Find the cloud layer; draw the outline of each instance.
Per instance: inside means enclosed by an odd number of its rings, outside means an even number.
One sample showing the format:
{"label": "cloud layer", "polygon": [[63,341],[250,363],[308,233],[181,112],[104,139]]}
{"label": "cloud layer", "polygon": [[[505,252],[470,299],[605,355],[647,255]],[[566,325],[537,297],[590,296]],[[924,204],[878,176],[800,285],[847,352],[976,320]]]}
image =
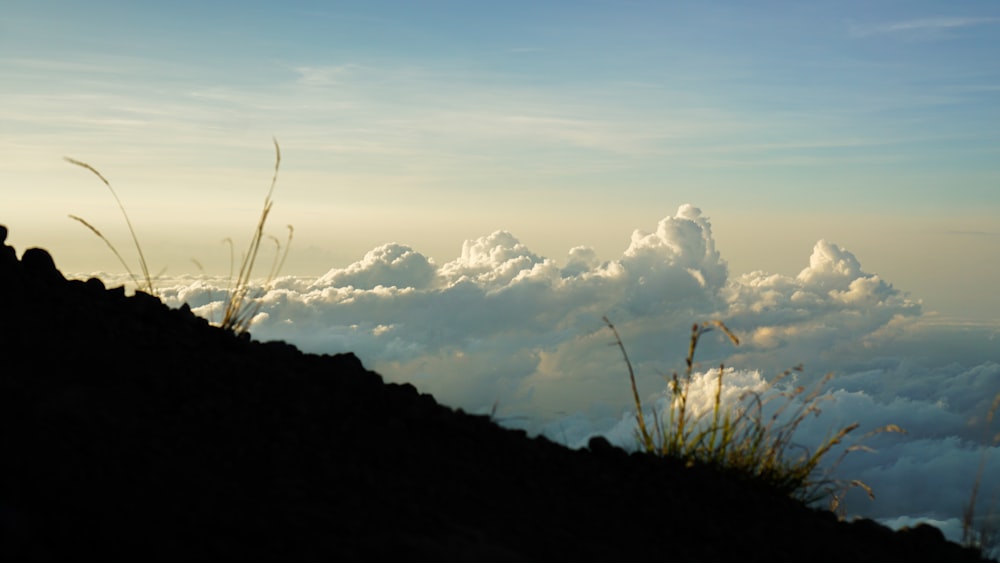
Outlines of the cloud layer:
{"label": "cloud layer", "polygon": [[[810,448],[838,429],[857,421],[856,438],[890,423],[903,427],[908,433],[876,435],[864,443],[875,450],[852,452],[835,469],[838,479],[861,479],[873,488],[877,499],[871,502],[858,490],[847,495],[847,512],[901,525],[919,519],[934,522],[955,538],[980,463],[984,464],[982,492],[1000,492],[1000,454],[983,425],[992,400],[1000,391],[1000,366],[995,351],[996,328],[934,325],[917,301],[876,274],[867,272],[854,254],[832,242],[819,240],[796,277],[758,271],[733,276],[715,246],[710,220],[695,206],[683,205],[649,232],[636,230],[619,258],[602,262],[591,248],[575,247],[560,261],[534,254],[510,232],[498,231],[464,243],[457,259],[440,265],[405,244],[389,243],[372,250],[356,262],[314,279],[282,278],[265,294],[252,335],[261,340],[282,339],[314,353],[354,352],[389,381],[409,381],[443,403],[472,412],[494,413],[499,421],[577,447],[597,433],[624,447],[634,447],[635,413],[625,363],[603,319],[606,315],[618,329],[636,372],[639,390],[647,409],[666,407],[666,376],[682,368],[692,324],[720,319],[741,338],[738,346],[711,333],[700,341],[691,395],[693,404],[710,405],[720,364],[725,364],[724,397],[733,402],[745,391],[761,391],[781,373],[802,363],[803,369],[779,385],[817,385],[828,372],[819,416],[804,420],[795,442]],[[217,318],[226,284],[207,279],[181,281],[162,290],[168,304],[186,302],[207,318]]]}

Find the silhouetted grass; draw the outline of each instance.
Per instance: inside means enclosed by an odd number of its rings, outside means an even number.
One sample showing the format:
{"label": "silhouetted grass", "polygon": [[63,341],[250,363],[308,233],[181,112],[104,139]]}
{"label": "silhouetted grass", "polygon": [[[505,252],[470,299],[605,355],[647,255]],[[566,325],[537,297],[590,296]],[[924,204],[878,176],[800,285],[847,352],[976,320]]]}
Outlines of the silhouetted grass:
{"label": "silhouetted grass", "polygon": [[[230,288],[221,326],[237,333],[246,333],[262,303],[252,295],[251,279],[252,273],[264,234],[265,223],[273,205],[272,197],[278,174],[281,160],[280,147],[275,139],[276,160],[271,184],[265,198],[262,211],[250,240],[247,253],[243,257],[238,274],[234,281],[232,274],[232,259],[234,252],[231,239],[229,240],[231,257]],[[280,252],[281,244],[276,238],[269,236],[276,244],[275,261],[264,282],[264,288],[270,286],[284,262],[293,236],[293,227],[288,224],[288,237],[284,254]]]}
{"label": "silhouetted grass", "polygon": [[[809,415],[819,415],[820,392],[831,376],[824,377],[811,392],[800,386],[766,396],[761,392],[745,392],[734,407],[723,405],[722,391],[725,366],[719,366],[711,412],[693,413],[688,403],[694,365],[694,357],[700,337],[713,330],[720,330],[737,346],[740,340],[720,320],[693,325],[683,374],[674,373],[669,381],[669,403],[666,421],[654,413],[652,428],[647,425],[632,366],[616,327],[605,316],[604,321],[615,336],[615,341],[622,353],[629,374],[637,416],[637,440],[644,451],[657,455],[679,458],[690,466],[703,465],[713,466],[766,485],[776,491],[809,503],[829,497],[831,509],[837,512],[847,489],[858,487],[874,498],[871,488],[859,480],[844,481],[834,479],[828,475],[847,453],[867,448],[857,443],[846,448],[838,459],[824,472],[820,472],[820,462],[851,433],[860,426],[856,423],[841,428],[812,449],[802,448],[791,440],[798,427]],[[863,436],[861,440],[883,432],[905,432],[896,425],[886,425]],[[774,390],[796,368],[785,372],[768,384],[768,390]],[[782,396],[785,401],[766,416],[765,409],[769,402]]]}
{"label": "silhouetted grass", "polygon": [[1000,554],[1000,529],[997,524],[996,506],[997,498],[995,494],[990,508],[979,524],[976,523],[976,507],[982,480],[986,465],[988,449],[991,445],[1000,444],[1000,434],[994,435],[991,440],[989,434],[993,419],[1000,406],[1000,392],[995,397],[985,419],[984,428],[983,450],[973,485],[969,500],[963,511],[963,533],[962,544],[978,549],[983,556],[997,558]]}
{"label": "silhouetted grass", "polygon": [[[223,318],[219,324],[221,328],[240,334],[247,333],[260,307],[259,294],[253,290],[251,280],[261,243],[265,235],[264,228],[273,205],[272,197],[280,167],[281,155],[279,143],[273,139],[276,155],[274,171],[271,184],[265,198],[262,211],[250,240],[247,252],[243,255],[239,270],[234,278],[234,249],[231,239],[225,239],[230,248],[230,281]],[[114,245],[100,230],[84,219],[74,215],[69,216],[84,225],[104,242],[119,260],[138,289],[152,295],[157,295],[154,278],[150,275],[146,260],[137,236],[123,204],[108,180],[95,168],[87,163],[66,157],[66,161],[90,171],[100,179],[112,194],[125,220],[137,252],[142,279],[136,275]],[[284,263],[293,235],[293,227],[288,225],[288,238],[282,254],[280,240],[270,235],[266,235],[275,242],[275,260],[263,283],[264,292],[274,280]],[[200,263],[194,261],[200,269]]]}
{"label": "silhouetted grass", "polygon": [[122,202],[108,180],[96,169],[88,164],[68,157],[64,157],[66,161],[89,170],[101,180],[112,194],[124,218],[137,251],[139,260],[139,264],[144,279],[140,282],[114,245],[95,227],[84,219],[74,215],[68,215],[73,219],[81,223],[89,229],[107,245],[123,265],[131,278],[138,288],[152,295],[156,294],[152,278],[136,234]]}

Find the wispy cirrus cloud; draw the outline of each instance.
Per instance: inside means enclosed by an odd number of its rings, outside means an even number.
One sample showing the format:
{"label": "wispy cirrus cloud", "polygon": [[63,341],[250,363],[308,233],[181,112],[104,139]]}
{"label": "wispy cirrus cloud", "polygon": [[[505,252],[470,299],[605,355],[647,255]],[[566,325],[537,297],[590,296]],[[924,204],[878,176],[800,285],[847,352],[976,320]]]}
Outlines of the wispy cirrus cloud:
{"label": "wispy cirrus cloud", "polygon": [[349,63],[344,64],[319,66],[297,66],[293,68],[298,75],[297,83],[308,86],[326,86],[337,85],[341,83],[354,71],[362,69],[360,65]]}
{"label": "wispy cirrus cloud", "polygon": [[1000,236],[1000,233],[988,231],[976,230],[953,230],[955,229],[946,231],[947,235],[966,236],[987,237],[991,237]]}
{"label": "wispy cirrus cloud", "polygon": [[949,30],[1000,23],[1000,18],[984,17],[938,17],[934,18],[913,19],[877,24],[855,24],[850,27],[850,34],[859,37],[864,37],[878,35],[904,34],[937,34]]}

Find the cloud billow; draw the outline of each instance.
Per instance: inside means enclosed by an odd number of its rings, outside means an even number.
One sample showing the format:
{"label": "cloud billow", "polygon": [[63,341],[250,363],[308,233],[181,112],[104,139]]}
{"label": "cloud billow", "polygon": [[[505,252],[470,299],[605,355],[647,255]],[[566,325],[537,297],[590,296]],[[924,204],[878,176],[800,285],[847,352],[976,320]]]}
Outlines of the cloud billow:
{"label": "cloud billow", "polygon": [[314,288],[331,287],[353,287],[359,289],[372,289],[378,286],[425,289],[433,283],[436,272],[436,268],[431,260],[405,245],[393,243],[380,246],[370,251],[360,260],[343,269],[333,269],[315,281]]}
{"label": "cloud billow", "polygon": [[[889,423],[904,427],[909,433],[876,439],[877,452],[851,454],[839,470],[869,483],[881,500],[851,499],[851,512],[901,522],[917,517],[942,523],[952,531],[962,508],[954,504],[967,493],[982,439],[981,423],[992,397],[1000,391],[1000,370],[987,335],[963,333],[978,362],[948,356],[953,338],[923,322],[922,305],[876,274],[866,272],[854,254],[830,241],[819,240],[799,275],[789,276],[757,271],[732,276],[716,247],[709,219],[695,206],[683,205],[648,232],[636,230],[620,257],[602,262],[590,247],[574,247],[561,262],[532,252],[510,232],[498,231],[464,243],[458,258],[440,265],[406,245],[390,243],[377,247],[356,262],[315,279],[283,278],[264,296],[253,337],[286,340],[309,352],[353,352],[389,381],[410,382],[448,405],[479,413],[495,412],[499,421],[578,447],[598,433],[625,447],[634,447],[634,409],[624,363],[602,318],[608,316],[620,332],[636,372],[640,394],[648,408],[664,408],[666,374],[682,368],[692,323],[721,319],[742,339],[738,347],[709,333],[699,345],[696,395],[710,397],[715,378],[704,375],[714,366],[732,366],[726,377],[726,397],[757,389],[785,369],[804,363],[795,384],[806,385],[833,371],[820,416],[801,425],[802,444],[818,444],[836,428],[860,421],[859,435]],[[224,285],[202,280],[163,289],[167,303],[189,302],[205,315],[223,295]],[[913,490],[924,471],[935,471],[935,491]],[[1000,490],[995,470],[982,490]]]}

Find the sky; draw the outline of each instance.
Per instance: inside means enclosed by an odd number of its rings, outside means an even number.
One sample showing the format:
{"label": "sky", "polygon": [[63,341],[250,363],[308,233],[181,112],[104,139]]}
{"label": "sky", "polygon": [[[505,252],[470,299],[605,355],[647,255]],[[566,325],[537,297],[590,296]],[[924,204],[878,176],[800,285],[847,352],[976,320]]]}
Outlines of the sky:
{"label": "sky", "polygon": [[[731,390],[748,389],[801,362],[809,382],[830,370],[830,403],[804,440],[855,416],[871,429],[890,422],[911,427],[905,436],[877,437],[879,452],[848,456],[838,469],[874,482],[878,499],[851,502],[855,512],[898,523],[924,517],[952,532],[988,434],[981,424],[1000,383],[996,336],[1000,328],[1000,131],[1000,5],[995,2],[727,2],[577,1],[478,3],[452,1],[80,3],[12,0],[0,16],[0,217],[15,248],[44,246],[64,272],[122,281],[125,270],[103,242],[68,215],[83,217],[108,237],[136,271],[135,252],[119,207],[99,178],[63,157],[84,161],[102,173],[121,199],[166,301],[188,301],[209,317],[231,266],[226,237],[241,249],[252,233],[275,169],[275,139],[282,155],[267,229],[281,241],[295,227],[282,278],[266,297],[254,337],[287,340],[311,352],[353,351],[388,380],[411,382],[448,404],[476,412],[495,411],[502,420],[577,446],[596,432],[627,443],[634,428],[626,377],[602,316],[620,327],[652,409],[666,373],[678,367],[692,321],[723,320],[742,337],[738,348],[708,338],[705,355],[733,367]],[[941,486],[927,491],[928,475],[938,476]]]}

